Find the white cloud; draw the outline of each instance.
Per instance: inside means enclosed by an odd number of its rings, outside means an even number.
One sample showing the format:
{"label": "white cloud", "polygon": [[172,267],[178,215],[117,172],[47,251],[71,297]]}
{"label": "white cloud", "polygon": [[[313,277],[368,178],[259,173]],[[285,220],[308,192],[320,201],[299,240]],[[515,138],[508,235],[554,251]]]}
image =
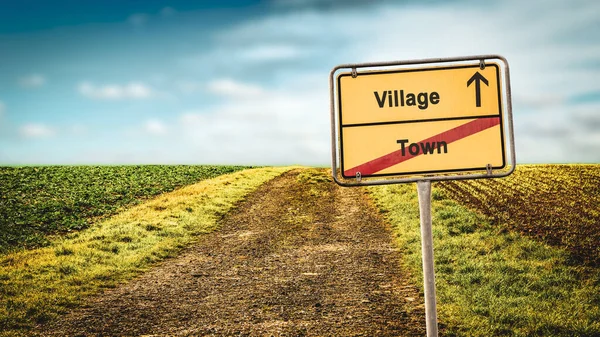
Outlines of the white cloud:
{"label": "white cloud", "polygon": [[[305,12],[281,14],[266,16],[256,20],[243,21],[239,24],[227,29],[215,32],[212,38],[215,44],[210,48],[204,48],[198,53],[181,57],[180,62],[186,68],[200,70],[205,73],[213,69],[220,69],[216,74],[222,76],[236,76],[247,73],[258,74],[262,78],[266,75],[280,72],[286,66],[293,65],[300,62],[306,62],[302,66],[319,64],[326,65],[334,55],[343,55],[345,51],[337,47],[349,44],[345,36],[351,36],[354,31],[352,24],[337,30],[336,21],[340,20],[317,13]],[[364,16],[356,14],[356,21],[364,20]],[[294,71],[305,72],[309,69],[295,68]]]}
{"label": "white cloud", "polygon": [[294,59],[303,55],[303,51],[296,46],[292,45],[278,44],[266,44],[254,46],[246,50],[241,53],[241,57],[247,59],[251,61],[268,62],[280,60]]}
{"label": "white cloud", "polygon": [[[591,103],[574,106],[565,105],[546,105],[536,106],[534,110],[528,110],[526,114],[515,114],[515,135],[517,159],[518,163],[535,163],[600,162],[600,103]],[[566,109],[570,114],[562,113]]]}
{"label": "white cloud", "polygon": [[[274,111],[278,109],[305,117],[310,116],[304,109],[296,109],[295,104],[308,105],[326,115],[327,102],[319,101],[318,97],[327,93],[327,88],[298,99],[288,87],[291,83],[282,83],[285,76],[293,78],[302,73],[320,71],[324,83],[329,69],[337,64],[494,54],[504,55],[510,63],[518,158],[520,162],[553,162],[583,161],[590,162],[599,160],[593,151],[576,150],[584,147],[583,139],[594,149],[600,148],[596,142],[599,133],[574,120],[573,116],[578,109],[569,102],[571,97],[600,90],[598,59],[600,58],[599,35],[590,33],[597,25],[597,14],[600,9],[600,1],[577,1],[573,3],[539,1],[525,2],[513,0],[484,6],[469,2],[420,5],[416,2],[409,6],[384,1],[381,5],[357,7],[342,11],[305,10],[278,12],[260,19],[246,21],[216,34],[215,40],[219,43],[202,58],[197,58],[198,64],[204,67],[213,64],[242,73],[253,71],[257,62],[263,61],[270,66],[260,70],[278,80],[274,85],[286,91],[266,92],[262,96],[270,99],[258,101],[249,96],[252,102],[236,108],[249,116],[254,111]],[[216,123],[224,134],[236,127],[222,118],[228,110],[232,115],[233,103],[229,102],[218,108],[200,114],[203,123]],[[292,148],[296,138],[282,132],[278,142]],[[313,125],[296,120],[294,132],[310,131]],[[275,121],[282,116],[273,114],[265,122],[272,131],[280,127]],[[246,147],[255,146],[258,140],[250,138],[244,141]],[[283,64],[276,62],[282,60],[303,60],[297,63]],[[224,86],[223,92],[235,92],[234,85]],[[299,1],[305,4],[316,4],[317,1]],[[542,149],[539,144],[550,144]],[[523,115],[531,115],[532,121]]]}
{"label": "white cloud", "polygon": [[81,82],[78,87],[78,91],[87,98],[103,100],[141,99],[146,99],[155,96],[156,92],[149,86],[141,82],[134,82],[124,85],[112,84],[101,86],[97,86],[89,82]]}
{"label": "white cloud", "polygon": [[[317,44],[325,40],[332,40],[343,34],[343,30],[338,29],[340,21],[345,22],[353,17],[360,18],[360,13],[353,14],[349,13],[333,16],[328,13],[308,12],[303,11],[272,15],[264,17],[259,20],[251,20],[243,22],[238,25],[217,33],[215,37],[218,42],[226,45],[239,46],[244,49],[250,46],[284,46],[288,49],[295,49],[299,42],[309,46]],[[368,26],[368,22],[372,23],[371,18],[367,19],[362,12],[362,22],[353,22],[359,26]],[[356,30],[353,24],[345,25],[344,30],[348,30],[349,35]]]}
{"label": "white cloud", "polygon": [[166,135],[168,132],[167,126],[160,120],[156,119],[149,119],[144,123],[143,130],[147,133],[153,135],[157,135],[159,136]]}
{"label": "white cloud", "polygon": [[533,92],[519,93],[519,92],[513,95],[512,100],[513,105],[518,106],[525,108],[530,108],[534,109],[547,108],[552,107],[561,106],[567,103],[568,97],[563,94],[555,95],[540,93],[531,93]]}
{"label": "white cloud", "polygon": [[248,98],[257,96],[261,95],[265,92],[261,87],[257,85],[244,83],[227,78],[223,78],[225,79],[220,79],[209,82],[207,86],[208,91],[214,94],[224,96],[236,98]]}
{"label": "white cloud", "polygon": [[[175,121],[149,108],[159,119],[132,120],[132,139],[145,139],[139,135],[164,135],[155,143],[168,144],[163,152],[171,158],[214,163],[273,164],[281,163],[326,164],[330,161],[330,142],[328,73],[333,66],[343,63],[401,60],[498,53],[510,62],[518,162],[539,162],[600,161],[599,102],[593,102],[584,107],[572,98],[600,91],[599,39],[597,14],[600,10],[600,1],[523,1],[511,0],[489,3],[466,1],[452,2],[382,1],[369,4],[343,5],[344,10],[334,10],[338,2],[331,0],[294,0],[288,5],[226,25],[203,22],[197,26],[182,24],[188,34],[177,34],[177,29],[163,31],[151,42],[162,48],[173,48],[173,53],[188,49],[180,44],[192,41],[202,41],[193,55],[181,55],[181,67],[158,64],[150,71],[165,75],[156,81],[100,84],[85,81],[76,88],[81,95],[96,100],[149,99],[166,94],[155,91],[183,76],[191,80],[175,82],[174,90],[190,95],[173,101],[172,110],[182,112]],[[165,8],[150,14],[133,14],[128,21],[137,28],[163,19],[175,12]],[[124,154],[119,160],[141,160],[139,148],[154,146],[142,141],[126,149],[105,149]],[[20,130],[22,135],[56,135],[56,130],[47,126],[39,125]],[[274,5],[283,5],[284,0],[272,0]],[[191,12],[183,16],[193,19],[195,14]],[[150,161],[163,160],[155,155]]]}
{"label": "white cloud", "polygon": [[70,126],[69,131],[72,135],[79,136],[85,135],[88,133],[88,129],[85,125],[79,124],[74,124]]}
{"label": "white cloud", "polygon": [[261,95],[248,95],[243,101],[229,100],[217,107],[184,112],[180,115],[179,122],[180,134],[190,149],[197,158],[211,163],[284,164],[302,163],[309,164],[322,164],[327,162],[330,150],[329,139],[329,117],[327,99],[327,84],[317,76],[301,75],[294,79],[304,83],[300,86],[294,83],[281,83],[280,89],[261,88]]}
{"label": "white cloud", "polygon": [[29,138],[47,138],[52,137],[56,135],[56,130],[48,125],[32,123],[33,124],[25,124],[19,128],[19,133],[22,137]]}
{"label": "white cloud", "polygon": [[46,78],[43,75],[39,74],[32,74],[25,76],[21,77],[18,81],[19,85],[25,88],[35,88],[43,86],[46,82]]}
{"label": "white cloud", "polygon": [[189,94],[194,93],[200,91],[204,89],[204,85],[200,82],[191,80],[180,80],[175,83],[175,85],[182,93]]}
{"label": "white cloud", "polygon": [[265,92],[264,88],[257,84],[244,82],[227,77],[223,77],[204,82],[196,80],[179,80],[175,82],[175,87],[181,92],[185,94],[208,93],[225,98],[242,99],[263,95]]}

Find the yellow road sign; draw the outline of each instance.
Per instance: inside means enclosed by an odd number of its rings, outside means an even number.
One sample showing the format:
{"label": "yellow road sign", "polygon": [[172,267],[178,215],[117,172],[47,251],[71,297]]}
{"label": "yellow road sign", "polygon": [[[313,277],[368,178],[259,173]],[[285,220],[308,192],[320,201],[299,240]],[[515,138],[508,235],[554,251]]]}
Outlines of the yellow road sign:
{"label": "yellow road sign", "polygon": [[467,171],[504,168],[506,164],[500,67],[497,63],[486,63],[482,70],[478,64],[370,71],[358,73],[346,72],[337,75],[337,101],[341,170],[343,178],[419,174]]}

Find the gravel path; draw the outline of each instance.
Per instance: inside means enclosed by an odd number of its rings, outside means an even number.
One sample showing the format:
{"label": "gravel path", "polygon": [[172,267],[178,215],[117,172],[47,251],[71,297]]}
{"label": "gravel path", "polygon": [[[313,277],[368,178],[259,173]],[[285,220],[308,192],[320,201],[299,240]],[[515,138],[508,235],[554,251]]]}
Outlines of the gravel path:
{"label": "gravel path", "polygon": [[222,220],[220,229],[201,238],[178,257],[166,260],[135,280],[90,299],[84,307],[75,309],[60,320],[41,326],[37,334],[43,336],[355,336],[425,336],[423,300],[400,267],[400,254],[393,244],[390,232],[361,188],[341,188],[330,181],[325,170],[301,169],[289,172],[263,185]]}

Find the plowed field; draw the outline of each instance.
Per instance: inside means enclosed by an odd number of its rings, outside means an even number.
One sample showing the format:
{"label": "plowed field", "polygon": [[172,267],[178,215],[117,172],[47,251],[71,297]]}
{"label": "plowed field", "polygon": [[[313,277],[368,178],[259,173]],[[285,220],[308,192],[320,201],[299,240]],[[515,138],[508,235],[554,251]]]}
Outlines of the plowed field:
{"label": "plowed field", "polygon": [[507,226],[510,230],[514,230],[536,238],[554,246],[563,247],[570,251],[573,264],[584,264],[596,267],[600,267],[600,192],[600,165],[530,165],[528,166],[518,166],[516,171],[508,178],[444,182],[437,185],[458,202],[477,210],[490,218],[494,224]]}

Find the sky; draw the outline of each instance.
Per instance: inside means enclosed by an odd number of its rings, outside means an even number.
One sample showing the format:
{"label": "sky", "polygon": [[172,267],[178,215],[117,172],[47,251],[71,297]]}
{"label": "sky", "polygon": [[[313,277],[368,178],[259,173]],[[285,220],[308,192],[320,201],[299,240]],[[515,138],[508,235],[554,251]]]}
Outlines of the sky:
{"label": "sky", "polygon": [[415,1],[301,0],[234,1],[132,0],[0,0],[0,165],[109,164],[159,164],[330,165],[331,150],[329,110],[329,71],[339,64],[496,54],[506,57],[510,66],[517,163],[600,163],[600,0]]}

